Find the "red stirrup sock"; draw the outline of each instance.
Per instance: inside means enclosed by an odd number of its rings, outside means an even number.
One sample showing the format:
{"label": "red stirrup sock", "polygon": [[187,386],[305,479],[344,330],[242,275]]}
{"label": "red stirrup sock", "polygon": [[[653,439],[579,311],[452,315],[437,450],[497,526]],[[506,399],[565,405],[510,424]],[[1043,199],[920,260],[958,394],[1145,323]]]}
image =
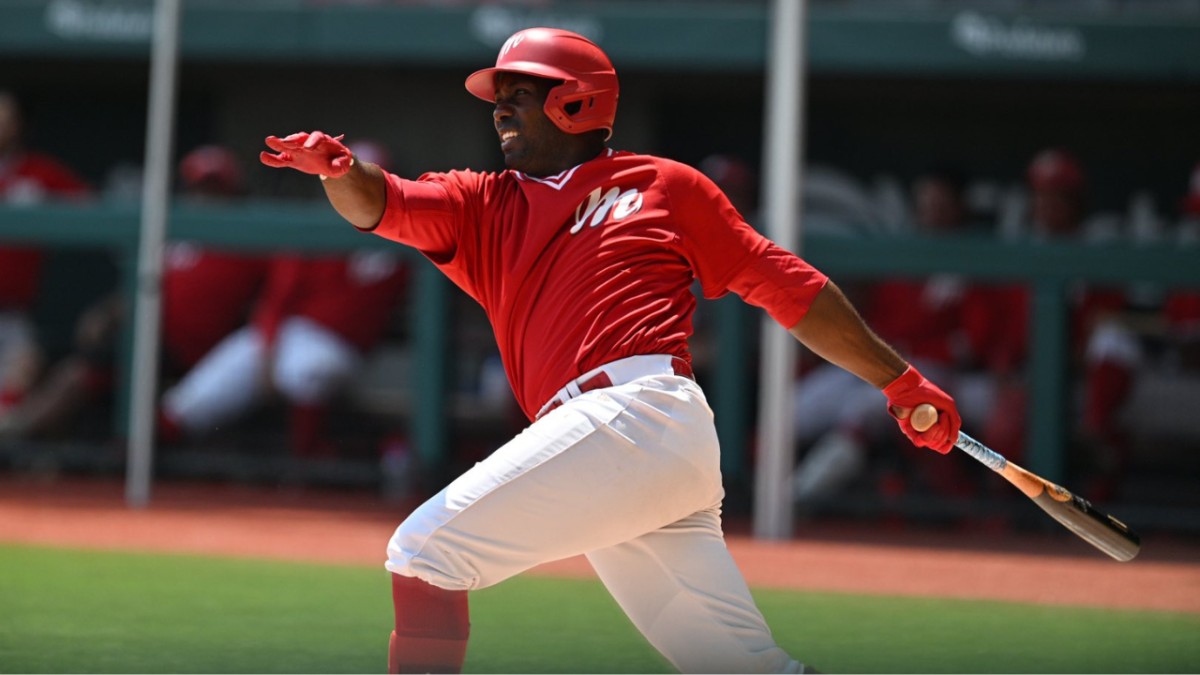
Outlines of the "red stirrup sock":
{"label": "red stirrup sock", "polygon": [[167,443],[173,443],[178,441],[184,436],[184,432],[177,419],[165,410],[160,408],[157,417],[157,430],[158,440]]}
{"label": "red stirrup sock", "polygon": [[311,405],[293,404],[290,409],[289,424],[289,439],[294,455],[306,457],[333,455],[333,447],[325,443],[324,432],[329,408],[325,405]]}
{"label": "red stirrup sock", "polygon": [[1084,419],[1087,430],[1107,440],[1117,426],[1115,421],[1121,407],[1127,400],[1133,388],[1133,372],[1129,367],[1110,361],[1102,361],[1089,365],[1086,376],[1086,398]]}
{"label": "red stirrup sock", "polygon": [[470,630],[467,591],[451,591],[438,588],[419,579],[393,574],[393,598],[395,610],[395,630],[391,636],[389,647],[388,672],[392,674],[407,673],[460,673],[463,665]]}
{"label": "red stirrup sock", "polygon": [[5,388],[0,390],[0,410],[8,408],[15,408],[24,399],[24,392],[18,390],[14,388]]}

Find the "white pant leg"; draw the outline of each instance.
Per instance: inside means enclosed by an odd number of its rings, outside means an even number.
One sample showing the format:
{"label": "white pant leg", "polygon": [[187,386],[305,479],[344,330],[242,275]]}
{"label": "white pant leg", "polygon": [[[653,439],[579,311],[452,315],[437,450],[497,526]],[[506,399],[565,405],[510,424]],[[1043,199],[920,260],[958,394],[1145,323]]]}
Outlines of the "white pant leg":
{"label": "white pant leg", "polygon": [[725,544],[717,508],[711,508],[625,543],[588,553],[589,560],[617,602],[652,645],[683,673],[800,673],[802,665],[777,646]]}
{"label": "white pant leg", "polygon": [[38,352],[32,323],[26,313],[16,310],[0,310],[0,385],[7,384],[9,378],[14,376],[19,366]]}
{"label": "white pant leg", "polygon": [[274,386],[288,401],[304,405],[314,405],[324,403],[338,393],[360,366],[362,358],[356,348],[330,329],[303,317],[292,317],[285,320],[280,327],[275,352],[272,376]]}
{"label": "white pant leg", "polygon": [[624,385],[589,392],[552,411],[418,508],[398,527],[389,544],[387,569],[397,574],[419,578],[441,588],[466,590],[487,587],[540,563],[612,546],[668,525],[718,503],[723,495],[719,466],[719,451],[711,412],[697,384],[680,376],[653,376]]}
{"label": "white pant leg", "polygon": [[1085,357],[1088,364],[1111,362],[1131,369],[1139,366],[1143,358],[1141,343],[1135,333],[1121,322],[1113,320],[1103,320],[1094,327],[1088,337],[1085,352]]}
{"label": "white pant leg", "polygon": [[208,432],[242,414],[258,403],[266,393],[262,370],[266,351],[259,334],[253,328],[245,327],[231,334],[210,351],[179,383],[163,395],[163,408],[188,433]]}

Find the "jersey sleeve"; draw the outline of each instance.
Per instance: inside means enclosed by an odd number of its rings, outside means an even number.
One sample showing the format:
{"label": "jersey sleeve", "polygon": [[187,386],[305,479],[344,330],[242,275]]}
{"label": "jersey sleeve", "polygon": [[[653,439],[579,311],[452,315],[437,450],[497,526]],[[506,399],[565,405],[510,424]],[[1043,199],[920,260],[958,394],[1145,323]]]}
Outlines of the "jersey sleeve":
{"label": "jersey sleeve", "polygon": [[795,255],[783,249],[761,235],[746,222],[716,185],[699,172],[683,165],[675,165],[667,169],[669,197],[680,229],[680,245],[701,285],[705,298],[717,298],[732,290],[748,303],[763,308],[775,321],[790,329],[803,318],[812,302],[828,280],[826,276]]}
{"label": "jersey sleeve", "polygon": [[459,252],[464,227],[478,218],[481,177],[473,172],[456,172],[445,173],[427,173],[415,181],[404,179],[386,172],[387,201],[384,214],[379,224],[371,231],[380,236],[415,248],[437,264],[444,265],[455,259]]}
{"label": "jersey sleeve", "polygon": [[31,155],[28,161],[32,172],[48,191],[57,195],[71,197],[84,197],[90,192],[90,186],[65,164],[47,155],[38,153]]}

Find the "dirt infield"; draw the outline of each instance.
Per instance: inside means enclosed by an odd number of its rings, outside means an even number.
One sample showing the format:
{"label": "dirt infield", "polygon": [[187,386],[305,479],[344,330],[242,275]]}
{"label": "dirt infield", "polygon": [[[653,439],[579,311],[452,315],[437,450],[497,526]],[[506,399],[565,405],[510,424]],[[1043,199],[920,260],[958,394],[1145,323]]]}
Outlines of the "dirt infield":
{"label": "dirt infield", "polygon": [[[1134,563],[1117,563],[1067,537],[987,536],[918,531],[883,533],[854,526],[802,528],[798,540],[778,543],[760,542],[738,533],[729,535],[730,550],[752,586],[896,595],[991,599],[1048,604],[1165,610],[1200,614],[1200,547],[1193,542],[1151,542]],[[412,505],[382,503],[375,496],[301,490],[284,491],[235,486],[162,484],[156,487],[152,508],[141,510],[126,509],[121,483],[113,480],[40,480],[0,476],[0,542],[103,549],[192,553],[381,566],[388,537]],[[561,576],[593,576],[587,561],[579,557],[541,566],[532,573]]]}

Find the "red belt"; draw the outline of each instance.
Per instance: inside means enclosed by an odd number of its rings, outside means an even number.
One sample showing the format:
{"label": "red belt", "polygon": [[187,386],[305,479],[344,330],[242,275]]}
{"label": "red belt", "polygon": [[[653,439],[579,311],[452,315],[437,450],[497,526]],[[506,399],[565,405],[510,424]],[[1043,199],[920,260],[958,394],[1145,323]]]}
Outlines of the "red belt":
{"label": "red belt", "polygon": [[[611,387],[615,385],[607,372],[601,371],[577,383],[581,394],[598,389]],[[694,380],[694,375],[690,364],[682,358],[675,357],[670,361],[675,375]],[[550,405],[540,412],[538,419],[564,404],[561,399],[555,398]]]}

